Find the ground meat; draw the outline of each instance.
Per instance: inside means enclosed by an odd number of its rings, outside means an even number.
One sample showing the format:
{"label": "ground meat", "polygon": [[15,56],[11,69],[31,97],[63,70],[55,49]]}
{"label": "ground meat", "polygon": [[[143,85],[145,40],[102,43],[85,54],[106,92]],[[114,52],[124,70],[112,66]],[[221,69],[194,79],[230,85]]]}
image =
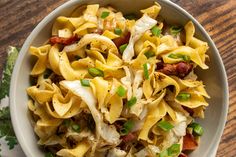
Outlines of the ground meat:
{"label": "ground meat", "polygon": [[160,63],[157,63],[157,71],[160,72],[161,72],[167,75],[173,75],[177,76],[181,78],[183,78],[189,74],[192,70],[193,69],[193,65],[190,63],[185,62],[181,62],[174,64],[166,64],[162,62],[158,62]]}
{"label": "ground meat", "polygon": [[183,139],[183,150],[182,148],[183,152],[185,150],[195,150],[198,146],[198,144],[195,139],[193,135],[189,134],[186,134]]}
{"label": "ground meat", "polygon": [[118,38],[113,39],[113,41],[117,47],[118,49],[121,45],[126,44],[129,42],[130,36],[130,32],[125,33],[123,36],[122,36]]}
{"label": "ground meat", "polygon": [[134,141],[136,138],[136,137],[133,133],[129,133],[126,135],[121,137],[123,142],[127,143],[128,142]]}
{"label": "ground meat", "polygon": [[51,44],[56,44],[69,45],[74,43],[79,40],[78,36],[76,35],[69,38],[65,38],[56,36],[50,38],[49,40]]}

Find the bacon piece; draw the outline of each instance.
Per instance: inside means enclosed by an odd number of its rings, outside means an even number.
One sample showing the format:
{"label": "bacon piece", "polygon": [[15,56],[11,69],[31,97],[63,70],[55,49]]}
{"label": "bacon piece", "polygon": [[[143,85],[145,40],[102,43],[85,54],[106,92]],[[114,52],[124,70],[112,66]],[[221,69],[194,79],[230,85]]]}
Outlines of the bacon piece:
{"label": "bacon piece", "polygon": [[161,72],[167,75],[173,75],[177,76],[181,78],[183,78],[187,75],[192,71],[193,65],[189,63],[185,62],[181,62],[174,64],[166,64],[162,62],[158,63],[157,64],[157,71]]}
{"label": "bacon piece", "polygon": [[122,45],[128,43],[130,38],[130,34],[131,35],[129,31],[128,33],[127,33],[124,35],[118,38],[113,39],[113,41],[117,47],[118,48]]}
{"label": "bacon piece", "polygon": [[194,138],[194,136],[190,134],[186,134],[183,139],[183,150],[182,148],[183,152],[185,150],[195,150],[198,146],[198,144]]}
{"label": "bacon piece", "polygon": [[188,157],[186,154],[182,153],[181,154],[180,153],[178,157]]}
{"label": "bacon piece", "polygon": [[130,133],[126,135],[121,137],[123,142],[125,143],[130,142],[136,139],[136,136],[134,134]]}
{"label": "bacon piece", "polygon": [[74,43],[79,40],[78,36],[74,35],[76,36],[69,37],[71,38],[66,38],[55,36],[50,38],[49,40],[51,44],[58,44],[69,45]]}

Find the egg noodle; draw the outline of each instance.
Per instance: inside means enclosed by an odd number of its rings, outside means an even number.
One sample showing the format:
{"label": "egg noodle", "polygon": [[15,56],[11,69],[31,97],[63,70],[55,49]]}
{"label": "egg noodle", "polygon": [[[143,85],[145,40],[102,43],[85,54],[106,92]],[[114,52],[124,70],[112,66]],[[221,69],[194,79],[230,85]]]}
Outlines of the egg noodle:
{"label": "egg noodle", "polygon": [[204,118],[204,110],[208,104],[205,99],[210,97],[205,90],[203,82],[198,80],[194,68],[209,69],[204,60],[209,59],[206,54],[209,44],[194,37],[195,31],[194,24],[190,21],[183,26],[167,24],[158,14],[162,8],[157,2],[154,5],[141,11],[140,16],[130,14],[125,16],[111,7],[101,7],[97,4],[82,6],[75,9],[69,17],[59,16],[53,24],[51,38],[43,45],[39,47],[30,46],[29,52],[37,59],[31,72],[32,84],[27,90],[29,97],[28,105],[34,130],[39,139],[38,144],[46,151],[46,156],[81,157],[126,157],[150,157],[170,157],[187,156],[185,152],[197,148],[200,137],[203,133],[203,129],[193,118]]}

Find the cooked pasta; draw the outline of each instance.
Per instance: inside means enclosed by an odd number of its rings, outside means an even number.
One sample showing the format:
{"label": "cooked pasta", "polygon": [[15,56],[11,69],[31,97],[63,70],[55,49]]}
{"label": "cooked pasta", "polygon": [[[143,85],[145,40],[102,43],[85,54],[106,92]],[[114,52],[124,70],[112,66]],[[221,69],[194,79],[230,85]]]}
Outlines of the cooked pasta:
{"label": "cooked pasta", "polygon": [[194,68],[209,69],[206,64],[208,44],[196,38],[194,24],[190,21],[183,26],[168,24],[159,17],[161,6],[157,3],[141,12],[141,18],[134,15],[124,15],[110,6],[102,7],[97,4],[81,6],[75,9],[69,17],[61,16],[56,19],[53,25],[51,37],[46,44],[39,47],[30,46],[29,53],[38,58],[30,74],[34,81],[27,91],[30,98],[28,104],[32,119],[34,130],[39,139],[38,142],[49,156],[76,157],[157,157],[170,157],[187,156],[186,151],[197,149],[200,137],[203,133],[203,128],[195,122],[195,118],[204,118],[204,111],[208,104],[205,99],[210,97],[207,93],[202,82],[194,72]]}

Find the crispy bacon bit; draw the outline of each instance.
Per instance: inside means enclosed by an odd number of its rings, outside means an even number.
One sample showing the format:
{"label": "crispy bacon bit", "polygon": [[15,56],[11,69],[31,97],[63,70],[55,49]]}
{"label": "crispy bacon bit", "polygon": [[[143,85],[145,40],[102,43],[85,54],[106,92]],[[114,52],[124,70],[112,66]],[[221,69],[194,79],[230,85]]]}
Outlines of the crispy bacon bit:
{"label": "crispy bacon bit", "polygon": [[76,36],[69,37],[71,38],[66,38],[55,36],[50,38],[49,40],[51,44],[58,44],[69,45],[74,43],[79,40],[78,36],[74,35]]}
{"label": "crispy bacon bit", "polygon": [[185,62],[181,62],[174,64],[166,64],[162,62],[158,63],[157,64],[157,71],[161,72],[167,75],[173,75],[177,76],[181,78],[183,78],[187,75],[192,71],[193,65],[189,63]]}
{"label": "crispy bacon bit", "polygon": [[127,33],[124,35],[118,38],[113,39],[113,41],[117,47],[118,48],[122,45],[128,43],[130,38],[130,34],[131,35],[129,31],[128,33]]}
{"label": "crispy bacon bit", "polygon": [[126,142],[130,142],[136,139],[136,136],[134,134],[130,133],[126,135],[121,137],[123,142],[128,143]]}
{"label": "crispy bacon bit", "polygon": [[181,154],[180,153],[178,157],[188,157],[186,154],[182,153]]}
{"label": "crispy bacon bit", "polygon": [[198,144],[194,138],[194,136],[190,134],[186,134],[183,139],[183,149],[181,150],[195,150],[198,146]]}

